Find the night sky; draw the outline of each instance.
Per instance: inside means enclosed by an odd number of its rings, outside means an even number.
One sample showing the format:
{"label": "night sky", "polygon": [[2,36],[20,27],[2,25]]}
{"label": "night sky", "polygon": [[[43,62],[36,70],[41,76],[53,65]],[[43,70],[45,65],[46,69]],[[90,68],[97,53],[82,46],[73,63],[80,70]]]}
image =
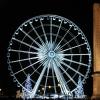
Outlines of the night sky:
{"label": "night sky", "polygon": [[[9,42],[14,32],[18,27],[21,24],[25,21],[33,17],[38,15],[49,14],[54,14],[62,16],[67,18],[75,23],[81,28],[88,40],[92,50],[92,2],[88,0],[31,0],[0,0],[0,88],[3,89],[5,95],[14,95],[17,88],[16,87],[16,83],[13,82],[13,78],[10,75],[8,70],[7,59],[6,54],[7,56],[7,47],[9,46]],[[85,93],[89,95],[93,94],[92,93],[92,82],[91,73],[90,74],[89,78],[90,77],[87,81],[87,83],[85,86]],[[91,72],[92,72],[92,66],[91,68]]]}

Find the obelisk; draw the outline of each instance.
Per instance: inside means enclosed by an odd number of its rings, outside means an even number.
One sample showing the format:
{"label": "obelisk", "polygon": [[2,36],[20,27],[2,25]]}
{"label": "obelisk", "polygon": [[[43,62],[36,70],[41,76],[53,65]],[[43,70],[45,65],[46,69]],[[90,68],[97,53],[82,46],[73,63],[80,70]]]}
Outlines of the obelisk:
{"label": "obelisk", "polygon": [[100,100],[100,3],[94,3],[93,6],[93,94],[92,99],[95,100]]}

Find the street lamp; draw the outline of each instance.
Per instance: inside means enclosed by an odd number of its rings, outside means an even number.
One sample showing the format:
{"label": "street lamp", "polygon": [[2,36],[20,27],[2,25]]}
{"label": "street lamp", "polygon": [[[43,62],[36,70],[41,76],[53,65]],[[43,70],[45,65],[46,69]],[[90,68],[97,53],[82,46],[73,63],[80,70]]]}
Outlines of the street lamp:
{"label": "street lamp", "polygon": [[47,87],[50,89],[51,87],[52,86]]}

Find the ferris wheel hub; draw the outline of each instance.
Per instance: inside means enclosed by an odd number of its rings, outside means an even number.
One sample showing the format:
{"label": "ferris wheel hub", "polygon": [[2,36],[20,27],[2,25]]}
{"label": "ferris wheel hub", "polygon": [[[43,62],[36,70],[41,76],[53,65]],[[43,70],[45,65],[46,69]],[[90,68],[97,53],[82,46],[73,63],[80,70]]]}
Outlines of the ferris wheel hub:
{"label": "ferris wheel hub", "polygon": [[55,56],[55,52],[53,51],[49,51],[48,55],[50,58],[54,58]]}

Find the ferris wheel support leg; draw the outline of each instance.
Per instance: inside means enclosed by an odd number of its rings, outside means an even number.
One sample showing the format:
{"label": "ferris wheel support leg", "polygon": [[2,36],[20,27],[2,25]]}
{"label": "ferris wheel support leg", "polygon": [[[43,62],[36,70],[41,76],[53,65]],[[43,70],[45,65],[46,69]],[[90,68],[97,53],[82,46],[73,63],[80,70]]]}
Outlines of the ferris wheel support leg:
{"label": "ferris wheel support leg", "polygon": [[54,66],[54,69],[57,79],[59,82],[61,86],[61,91],[66,95],[70,95],[69,92],[71,92],[67,89],[66,84],[64,78],[61,73],[57,66],[54,64],[53,68]]}
{"label": "ferris wheel support leg", "polygon": [[34,98],[39,86],[43,76],[47,67],[48,66],[44,66],[44,67],[36,83],[32,91],[32,94],[29,96],[32,98]]}
{"label": "ferris wheel support leg", "polygon": [[[55,74],[57,78],[57,79],[59,83],[60,78],[59,74],[57,75],[58,72],[55,70],[54,70],[56,74]],[[62,86],[60,84],[61,93],[64,94],[64,92]]]}

